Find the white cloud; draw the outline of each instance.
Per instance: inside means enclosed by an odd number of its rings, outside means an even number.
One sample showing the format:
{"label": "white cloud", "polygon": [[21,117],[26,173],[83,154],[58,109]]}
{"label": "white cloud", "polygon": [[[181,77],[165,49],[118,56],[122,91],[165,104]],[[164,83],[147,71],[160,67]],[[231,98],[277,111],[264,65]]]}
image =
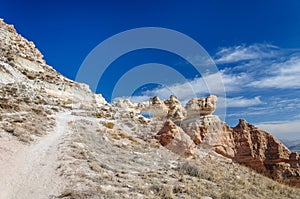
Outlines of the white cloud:
{"label": "white cloud", "polygon": [[227,98],[227,107],[248,107],[262,104],[264,103],[260,100],[260,96],[256,96],[256,97],[248,99],[243,97],[237,97],[231,98]]}
{"label": "white cloud", "polygon": [[[279,63],[272,64],[267,72],[266,76],[265,76],[258,80],[251,82],[250,85],[251,86],[259,88],[300,88],[300,55],[298,55],[298,57],[294,56],[289,58],[287,61]],[[272,74],[270,75],[267,74]]]}
{"label": "white cloud", "polygon": [[[205,81],[203,77],[192,79],[194,80],[188,80],[184,83],[174,84],[150,90],[144,91],[141,96],[131,97],[134,102],[141,102],[141,100],[149,99],[151,97],[157,96],[162,99],[168,99],[171,94],[177,96],[180,101],[184,104],[192,98],[197,97],[204,97],[210,94],[210,92],[207,87],[207,84],[209,84],[209,88],[215,92],[214,94],[218,95],[219,93],[230,92],[238,92],[241,88],[241,84],[245,83],[249,78],[247,74],[243,73],[235,75],[230,74],[226,74],[222,71],[218,72],[220,73],[213,74],[206,76]],[[233,106],[243,107],[251,105],[255,105],[261,103],[259,98],[249,99],[245,99],[241,97],[239,98],[235,98],[230,101],[230,105]],[[220,82],[214,81],[215,79],[222,77],[222,83],[220,86]],[[224,96],[218,96],[221,97],[226,97]]]}
{"label": "white cloud", "polygon": [[273,122],[257,124],[256,126],[272,134],[276,137],[280,139],[288,139],[286,140],[300,139],[300,128],[299,130],[300,124],[300,120],[296,120],[298,121],[285,121]]}
{"label": "white cloud", "polygon": [[[223,93],[224,88],[227,95],[237,95],[247,89],[248,92],[254,91],[259,92],[258,88],[296,88],[300,86],[300,54],[293,54],[290,58],[286,52],[288,51],[269,44],[254,44],[249,46],[241,45],[233,47],[224,48],[216,54],[216,62],[223,63],[230,63],[250,59],[250,61],[238,66],[239,70],[235,71],[235,67],[225,69],[213,74],[207,75],[205,78],[206,82],[202,76],[191,80],[187,80],[183,83],[178,83],[150,90],[144,91],[141,96],[132,98],[135,102],[147,99],[154,96],[158,96],[162,99],[168,99],[170,95],[176,95],[183,103],[194,97],[200,97],[208,95],[210,93],[206,85],[209,84],[209,88],[215,92],[213,94]],[[252,99],[240,98],[236,98],[228,99],[228,107],[244,107],[257,105],[262,103],[258,97]],[[223,85],[214,80],[221,77]],[[195,59],[202,63],[204,61],[196,57],[189,59]],[[283,55],[278,59],[277,55]]]}
{"label": "white cloud", "polygon": [[278,55],[279,52],[277,47],[273,45],[267,44],[255,44],[248,46],[244,45],[240,45],[231,47],[223,48],[218,52],[216,53],[215,58],[216,63],[221,64],[228,63],[232,63],[242,61],[258,59],[274,57]]}
{"label": "white cloud", "polygon": [[288,88],[295,89],[300,87],[300,49],[281,49],[275,46],[267,44],[254,44],[249,46],[242,45],[231,47],[221,49],[220,51],[216,53],[215,58],[216,63],[221,64],[229,64],[234,65],[225,69],[227,74],[231,73],[235,75],[243,73],[247,73],[248,78],[249,76],[248,82],[240,82],[240,85],[247,85],[246,88]]}
{"label": "white cloud", "polygon": [[[225,62],[227,68],[221,70],[217,73],[207,75],[206,79],[209,83],[210,88],[216,92],[211,94],[216,94],[225,88],[227,99],[226,97],[227,108],[238,108],[238,111],[226,115],[229,117],[249,117],[256,121],[265,121],[269,118],[281,120],[285,120],[289,118],[299,119],[295,117],[300,106],[299,98],[300,78],[300,49],[283,49],[267,44],[255,44],[248,46],[242,45],[228,48],[224,48],[216,54],[215,58],[217,63],[221,65]],[[210,93],[204,80],[201,76],[190,80],[186,80],[186,82],[173,84],[143,92],[141,96],[134,96],[130,99],[135,102],[148,101],[149,98],[157,96],[163,99],[168,99],[172,94],[177,96],[184,106],[188,100],[194,97],[205,97]],[[224,96],[219,96],[218,108],[225,108],[224,101]],[[223,86],[215,82],[214,79],[220,77],[222,78]],[[268,89],[270,88],[290,88],[287,90],[281,89],[279,90]],[[249,97],[249,93],[253,96],[254,92],[256,97]],[[205,62],[199,58],[199,62]],[[290,92],[293,88],[295,92]]]}

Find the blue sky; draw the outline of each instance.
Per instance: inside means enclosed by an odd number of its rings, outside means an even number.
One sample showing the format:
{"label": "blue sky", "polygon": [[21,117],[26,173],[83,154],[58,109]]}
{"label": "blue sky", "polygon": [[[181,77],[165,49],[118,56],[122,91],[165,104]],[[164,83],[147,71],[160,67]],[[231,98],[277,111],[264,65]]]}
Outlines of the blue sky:
{"label": "blue sky", "polygon": [[[79,68],[83,61],[93,48],[106,39],[123,31],[141,27],[162,27],[178,31],[196,40],[210,55],[214,60],[222,76],[226,91],[227,99],[227,114],[226,121],[231,125],[236,125],[238,118],[243,118],[267,130],[281,138],[300,139],[300,67],[300,1],[295,0],[283,1],[276,0],[254,1],[247,0],[242,1],[154,1],[43,1],[0,0],[0,17],[9,23],[14,24],[20,34],[33,41],[42,52],[48,64],[69,78],[74,79]],[[113,62],[102,77],[99,83],[98,89],[109,101],[113,87],[123,74],[138,65],[149,63],[160,63],[174,68],[186,77],[187,82],[195,87],[198,96],[206,95],[205,85],[202,79],[185,60],[169,52],[152,49],[145,49],[128,53]],[[146,85],[135,93],[145,98],[157,94],[163,98],[170,94],[165,87],[160,87]],[[181,91],[181,100],[185,101],[188,97],[183,88],[184,84],[170,83],[167,87]]]}

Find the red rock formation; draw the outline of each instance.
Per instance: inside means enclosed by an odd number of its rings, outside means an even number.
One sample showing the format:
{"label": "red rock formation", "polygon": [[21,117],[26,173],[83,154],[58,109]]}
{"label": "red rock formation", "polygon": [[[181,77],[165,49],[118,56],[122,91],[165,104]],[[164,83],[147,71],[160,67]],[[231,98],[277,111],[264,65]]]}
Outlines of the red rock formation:
{"label": "red rock formation", "polygon": [[170,120],[167,120],[162,128],[154,138],[158,139],[161,144],[173,152],[181,155],[188,156],[193,154],[193,149],[195,146],[194,142],[191,139],[184,131]]}
{"label": "red rock formation", "polygon": [[244,164],[275,179],[300,187],[300,169],[299,162],[300,164],[299,154],[292,152],[283,145],[280,141],[270,134],[264,131],[259,129],[253,125],[249,124],[244,120],[240,120],[239,124],[232,129],[233,136],[235,141],[235,155],[233,159],[237,162]]}
{"label": "red rock formation", "polygon": [[240,120],[239,124],[233,128],[230,127],[225,123],[219,120],[217,116],[205,116],[193,121],[187,119],[182,122],[182,128],[198,146],[207,148],[208,147],[214,150],[218,153],[226,157],[233,159],[234,161],[250,167],[261,173],[272,178],[295,186],[300,187],[300,161],[299,154],[289,151],[280,141],[270,134],[264,131],[259,129],[253,125],[249,124],[244,120]]}

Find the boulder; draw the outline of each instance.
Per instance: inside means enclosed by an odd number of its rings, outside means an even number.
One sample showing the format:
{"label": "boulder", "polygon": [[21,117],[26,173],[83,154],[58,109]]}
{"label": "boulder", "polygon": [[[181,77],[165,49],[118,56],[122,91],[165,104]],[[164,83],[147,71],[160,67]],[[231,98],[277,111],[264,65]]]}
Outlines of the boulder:
{"label": "boulder", "polygon": [[173,152],[180,155],[188,156],[193,154],[193,150],[195,146],[194,142],[191,139],[182,129],[170,120],[167,120],[164,124],[163,128],[159,131],[155,137],[161,144],[163,146],[167,148]]}
{"label": "boulder", "polygon": [[212,95],[205,98],[194,98],[188,101],[185,107],[185,108],[187,112],[187,117],[198,117],[199,115],[203,116],[207,115],[211,115],[216,109],[217,99],[217,97],[213,95]]}

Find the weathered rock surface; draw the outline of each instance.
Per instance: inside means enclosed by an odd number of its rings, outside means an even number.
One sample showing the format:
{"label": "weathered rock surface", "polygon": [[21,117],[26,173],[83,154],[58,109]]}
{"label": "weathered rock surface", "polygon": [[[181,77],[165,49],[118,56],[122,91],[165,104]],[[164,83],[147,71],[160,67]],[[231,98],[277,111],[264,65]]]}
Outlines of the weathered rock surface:
{"label": "weathered rock surface", "polygon": [[[18,34],[13,26],[7,24],[0,18],[0,119],[0,133],[8,132],[14,135],[24,142],[29,142],[34,140],[36,136],[44,135],[53,126],[51,116],[55,112],[67,109],[79,109],[94,110],[106,103],[103,97],[99,94],[97,95],[91,92],[87,85],[75,82],[68,79],[54,70],[51,66],[47,65],[40,51],[36,48],[34,44]],[[16,118],[22,117],[22,120]]]}
{"label": "weathered rock surface", "polygon": [[[217,97],[212,95],[206,98],[195,98],[188,101],[184,110],[178,100],[175,96],[171,96],[169,100],[163,101],[156,97],[150,99],[147,111],[153,112],[155,117],[168,119],[162,128],[156,136],[162,145],[175,153],[187,155],[192,154],[194,146],[191,142],[205,149],[211,149],[220,154],[237,162],[250,167],[272,178],[300,187],[300,159],[298,154],[290,151],[277,139],[270,134],[259,129],[243,120],[234,128],[229,126],[214,115],[210,115],[216,110]],[[178,126],[172,122],[178,122]],[[187,113],[186,118],[184,113]]]}
{"label": "weathered rock surface", "polygon": [[[241,119],[238,125],[233,128],[229,127],[225,122],[219,120],[218,116],[210,115],[201,116],[196,117],[196,113],[203,110],[200,105],[197,112],[197,106],[190,106],[190,111],[187,109],[188,117],[183,120],[181,124],[182,129],[191,137],[195,144],[204,148],[210,148],[216,151],[216,152],[237,162],[250,167],[272,178],[300,187],[300,161],[298,153],[293,153],[284,146],[280,141],[270,134],[257,128],[253,125],[247,123],[245,120]],[[195,104],[189,102],[189,104]]]}
{"label": "weathered rock surface", "polygon": [[0,18],[0,84],[16,83],[21,82],[36,89],[44,90],[47,94],[61,99],[69,103],[73,102],[73,109],[88,104],[97,104],[97,102],[106,102],[101,95],[95,95],[90,90],[87,85],[75,82],[65,77],[54,70],[51,66],[47,65],[40,51],[36,48],[34,44],[17,33],[13,25],[8,25]]}
{"label": "weathered rock surface", "polygon": [[141,111],[145,111],[150,113],[155,117],[162,118],[166,117],[166,116],[168,112],[168,108],[165,104],[164,101],[159,99],[160,98],[156,96],[152,98],[150,98],[148,102],[140,103],[139,102],[138,107],[140,107]]}
{"label": "weathered rock surface", "polygon": [[185,110],[182,106],[180,101],[178,100],[176,96],[171,95],[169,100],[161,100],[156,96],[152,98],[150,98],[148,102],[139,103],[137,107],[141,110],[139,111],[145,111],[151,113],[155,117],[163,119],[169,119],[173,121],[174,122],[180,122],[185,116]]}
{"label": "weathered rock surface", "polygon": [[[148,102],[137,105],[125,100],[112,104],[107,103],[102,96],[92,93],[86,85],[75,82],[64,77],[46,64],[41,53],[35,48],[34,44],[15,32],[14,27],[0,20],[0,146],[1,178],[12,179],[11,183],[0,182],[9,186],[7,193],[19,194],[17,198],[43,198],[41,197],[30,197],[31,191],[38,187],[45,189],[44,195],[51,195],[47,186],[43,184],[36,186],[40,181],[34,179],[49,179],[49,184],[53,183],[51,173],[57,173],[68,189],[60,188],[57,193],[62,192],[56,198],[196,198],[203,196],[210,196],[214,198],[226,198],[239,196],[246,198],[267,198],[272,194],[273,198],[282,198],[299,196],[299,190],[281,185],[233,162],[239,162],[272,177],[294,185],[299,185],[299,154],[288,151],[277,139],[242,120],[237,127],[232,128],[212,114],[216,107],[217,98],[213,96],[191,100],[184,109],[176,96],[171,96],[169,100],[161,100],[156,96]],[[17,143],[25,146],[34,146],[32,150],[21,151],[20,155],[38,158],[33,160],[46,160],[51,156],[54,167],[48,167],[37,161],[31,164],[29,159],[25,161],[26,165],[20,164],[18,155],[15,162],[10,162],[10,157],[15,155],[14,151],[15,145],[7,147],[11,138]],[[143,110],[154,114],[154,118],[146,118],[139,114]],[[193,158],[179,158],[169,151],[185,156],[192,155]],[[5,169],[15,173],[15,166],[21,171],[12,177]],[[15,183],[23,191],[16,193]],[[46,166],[51,172],[43,172]],[[14,179],[23,179],[16,183]],[[29,195],[24,196],[24,189]],[[54,117],[58,111],[62,113]],[[169,149],[165,150],[160,144]],[[49,138],[53,142],[48,144]],[[26,178],[31,175],[35,178]],[[225,158],[215,152],[227,157]]]}
{"label": "weathered rock surface", "polygon": [[185,108],[187,112],[187,117],[192,117],[197,116],[200,114],[201,116],[213,114],[212,113],[215,111],[217,102],[217,97],[213,95],[211,95],[206,98],[194,98],[187,102]]}
{"label": "weathered rock surface", "polygon": [[201,146],[205,148],[210,148],[225,156],[229,158],[234,158],[234,149],[235,145],[232,133],[230,127],[226,125],[226,123],[220,120],[218,116],[212,115],[208,115],[206,116],[201,116],[196,119],[194,117],[183,120],[181,124],[182,129],[190,136],[194,143]]}
{"label": "weathered rock surface", "polygon": [[171,95],[169,100],[165,100],[164,102],[168,108],[167,117],[167,118],[172,120],[174,122],[179,122],[184,119],[185,115],[185,112],[183,107],[182,106],[180,101],[178,100],[176,96],[172,95]]}
{"label": "weathered rock surface", "polygon": [[193,154],[193,149],[195,146],[194,142],[191,139],[184,131],[170,120],[167,120],[164,125],[162,129],[158,132],[155,138],[158,139],[161,144],[173,152],[181,155],[188,156]]}
{"label": "weathered rock surface", "polygon": [[233,159],[237,162],[244,164],[253,168],[258,171],[263,173],[275,179],[300,187],[300,163],[299,154],[292,152],[277,139],[275,137],[268,133],[259,129],[253,125],[249,124],[244,120],[240,120],[239,124],[232,129],[233,135],[235,142],[235,155]]}

